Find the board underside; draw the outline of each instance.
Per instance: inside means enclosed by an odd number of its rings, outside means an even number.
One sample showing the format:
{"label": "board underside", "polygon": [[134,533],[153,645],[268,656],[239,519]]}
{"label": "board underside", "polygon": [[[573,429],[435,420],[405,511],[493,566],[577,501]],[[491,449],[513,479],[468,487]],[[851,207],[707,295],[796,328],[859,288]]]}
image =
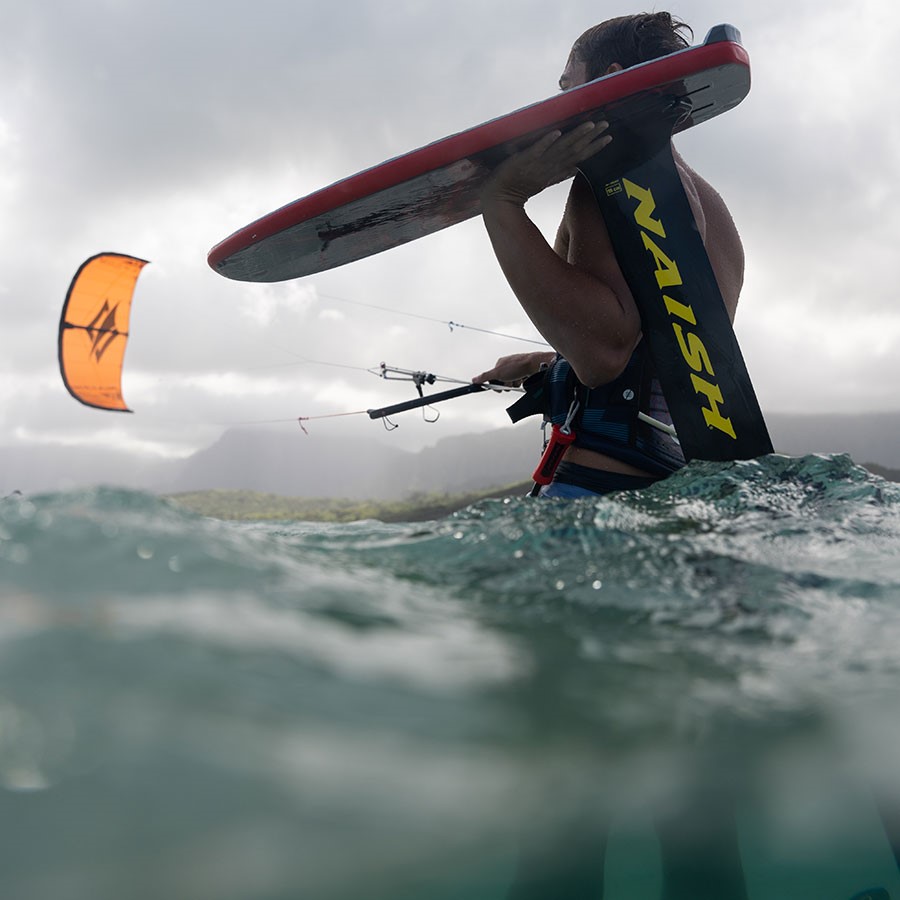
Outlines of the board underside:
{"label": "board underside", "polygon": [[635,152],[629,133],[647,119],[678,108],[672,134],[688,129],[738,105],[750,89],[749,60],[740,44],[731,40],[717,40],[605,77],[429,145],[341,181],[279,209],[229,236],[209,252],[209,264],[224,277],[248,282],[275,282],[306,276],[350,263],[430,234],[481,214],[480,194],[487,177],[498,164],[551,129],[566,130],[588,120],[608,120],[613,141],[601,156],[613,173],[617,164],[616,146]]}

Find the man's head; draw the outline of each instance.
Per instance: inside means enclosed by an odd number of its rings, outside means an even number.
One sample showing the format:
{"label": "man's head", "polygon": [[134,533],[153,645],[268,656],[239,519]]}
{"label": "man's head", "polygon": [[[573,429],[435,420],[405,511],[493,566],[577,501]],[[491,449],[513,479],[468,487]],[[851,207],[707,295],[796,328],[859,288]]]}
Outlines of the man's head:
{"label": "man's head", "polygon": [[693,36],[690,27],[674,18],[667,12],[637,14],[611,19],[589,29],[576,40],[560,82],[561,89],[566,90],[612,72],[627,68],[687,48],[690,44],[680,31],[685,30]]}

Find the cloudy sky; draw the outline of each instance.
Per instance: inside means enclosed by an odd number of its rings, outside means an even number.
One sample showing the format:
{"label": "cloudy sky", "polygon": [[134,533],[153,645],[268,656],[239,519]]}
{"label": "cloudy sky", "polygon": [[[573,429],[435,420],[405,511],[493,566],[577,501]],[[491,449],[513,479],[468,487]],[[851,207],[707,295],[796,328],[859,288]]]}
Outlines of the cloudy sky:
{"label": "cloudy sky", "polygon": [[[356,264],[276,286],[232,283],[209,270],[205,254],[219,240],[266,212],[381,161],[551,95],[573,39],[598,20],[640,10],[622,3],[455,0],[256,1],[168,0],[5,0],[0,38],[0,444],[67,442],[180,455],[210,443],[229,425],[272,422],[296,429],[295,418],[361,410],[409,398],[410,385],[383,381],[363,370],[381,363],[467,380],[502,355],[534,346],[473,329],[536,337],[497,269],[479,218]],[[725,196],[744,239],[749,266],[735,329],[764,412],[900,411],[900,310],[895,289],[900,229],[900,126],[888,88],[897,81],[900,9],[893,0],[733,0],[679,0],[667,8],[693,26],[697,43],[722,20],[739,27],[752,61],[753,88],[739,108],[678,138],[680,152]],[[136,289],[122,388],[134,416],[92,410],[75,402],[62,385],[55,356],[59,315],[69,282],[83,259],[106,249],[149,259]],[[505,426],[507,397],[475,395],[445,404],[436,425],[407,412],[391,436],[364,415],[310,421],[310,433],[394,442],[411,450],[450,434]],[[565,194],[559,186],[530,202],[529,211],[548,236],[553,234]]]}

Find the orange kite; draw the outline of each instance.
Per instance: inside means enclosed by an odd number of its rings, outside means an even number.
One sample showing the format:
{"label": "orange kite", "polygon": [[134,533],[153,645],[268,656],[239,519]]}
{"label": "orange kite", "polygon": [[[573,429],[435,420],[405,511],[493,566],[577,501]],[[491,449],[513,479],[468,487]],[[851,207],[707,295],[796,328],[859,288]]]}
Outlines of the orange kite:
{"label": "orange kite", "polygon": [[128,333],[131,302],[137,278],[147,261],[118,253],[102,253],[89,258],[79,268],[70,285],[61,315],[58,340],[60,369],[63,381],[72,396],[87,406],[109,410],[131,412],[124,402],[121,387],[121,374]]}

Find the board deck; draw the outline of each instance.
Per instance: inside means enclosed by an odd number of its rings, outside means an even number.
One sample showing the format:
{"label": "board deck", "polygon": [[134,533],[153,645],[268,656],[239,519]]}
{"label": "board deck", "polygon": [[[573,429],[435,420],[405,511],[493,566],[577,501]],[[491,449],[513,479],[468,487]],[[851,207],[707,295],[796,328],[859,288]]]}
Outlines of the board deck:
{"label": "board deck", "polygon": [[[358,260],[427,235],[480,214],[480,191],[495,166],[554,127],[566,130],[588,119],[609,121],[614,141],[609,148],[630,146],[626,137],[636,122],[658,115],[661,107],[678,111],[672,120],[672,133],[680,132],[735,107],[747,94],[750,86],[749,59],[734,28],[723,24],[712,29],[703,44],[606,76],[390,160],[295,201],[245,226],[213,247],[207,258],[211,268],[227,278],[252,282],[275,282],[306,276]],[[617,154],[603,150],[603,159],[615,168]]]}

